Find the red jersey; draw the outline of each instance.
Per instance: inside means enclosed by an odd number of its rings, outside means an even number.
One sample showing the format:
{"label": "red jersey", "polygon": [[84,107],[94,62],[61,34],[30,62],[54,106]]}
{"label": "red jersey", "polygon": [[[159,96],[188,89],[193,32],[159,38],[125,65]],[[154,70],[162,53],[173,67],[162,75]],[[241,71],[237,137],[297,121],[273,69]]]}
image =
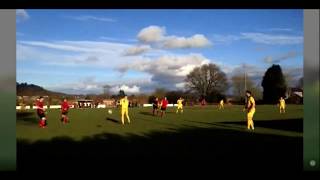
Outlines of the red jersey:
{"label": "red jersey", "polygon": [[43,108],[44,106],[43,102],[37,101],[36,102],[36,106],[38,115],[39,114],[43,114],[44,112]]}
{"label": "red jersey", "polygon": [[165,108],[167,107],[168,103],[168,101],[164,99],[162,101],[162,107]]}
{"label": "red jersey", "polygon": [[202,100],[201,103],[202,107],[203,106],[206,104],[205,100]]}
{"label": "red jersey", "polygon": [[61,108],[63,112],[65,112],[69,110],[69,106],[68,102],[62,102],[61,104]]}

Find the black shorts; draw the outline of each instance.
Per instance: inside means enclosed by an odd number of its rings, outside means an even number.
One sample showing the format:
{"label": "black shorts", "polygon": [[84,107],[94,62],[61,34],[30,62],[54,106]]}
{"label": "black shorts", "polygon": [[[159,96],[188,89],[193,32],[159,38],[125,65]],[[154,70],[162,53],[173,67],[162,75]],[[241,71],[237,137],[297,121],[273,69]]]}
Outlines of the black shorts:
{"label": "black shorts", "polygon": [[158,109],[158,106],[157,105],[153,105],[153,109]]}
{"label": "black shorts", "polygon": [[39,118],[41,119],[45,117],[45,113],[37,113]]}
{"label": "black shorts", "polygon": [[60,114],[65,115],[69,114],[68,113],[68,111],[64,111]]}
{"label": "black shorts", "polygon": [[166,107],[161,107],[162,112],[163,111],[166,111]]}

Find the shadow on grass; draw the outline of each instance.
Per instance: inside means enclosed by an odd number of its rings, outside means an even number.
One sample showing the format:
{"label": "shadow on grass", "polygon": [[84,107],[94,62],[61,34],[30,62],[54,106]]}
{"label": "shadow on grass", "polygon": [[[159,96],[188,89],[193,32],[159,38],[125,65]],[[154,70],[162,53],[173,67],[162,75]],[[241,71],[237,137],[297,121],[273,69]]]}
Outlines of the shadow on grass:
{"label": "shadow on grass", "polygon": [[45,169],[73,169],[78,170],[82,169],[87,170],[108,170],[108,171],[124,169],[135,170],[147,169],[156,170],[160,167],[161,171],[175,170],[176,168],[183,169],[185,173],[197,170],[209,172],[213,170],[237,170],[264,171],[289,171],[294,172],[302,170],[302,161],[303,157],[302,150],[302,138],[260,134],[217,128],[183,128],[173,132],[163,132],[165,131],[154,132],[140,136],[132,134],[124,136],[108,133],[99,134],[94,136],[84,138],[80,141],[76,141],[68,137],[57,137],[47,141],[39,141],[32,143],[25,140],[17,140],[17,147],[18,171],[35,171],[34,167],[45,167]]}
{"label": "shadow on grass", "polygon": [[[299,118],[301,119],[291,119],[273,120],[260,120],[254,121],[254,123],[255,127],[261,127],[275,129],[282,130],[299,132],[303,132],[303,119]],[[246,126],[246,121],[240,121],[242,122],[237,121],[239,122],[222,122],[225,124],[234,124]]]}
{"label": "shadow on grass", "polygon": [[[160,117],[161,116],[161,112],[158,112],[158,115],[156,112],[154,116],[152,112],[148,112],[142,111],[138,113],[141,113],[139,114],[150,116],[156,117],[156,116]],[[166,111],[164,115],[165,117],[165,114],[173,114],[174,113],[175,115],[175,112],[167,111]]]}
{"label": "shadow on grass", "polygon": [[141,113],[139,114],[150,116],[156,117],[156,115],[157,117],[156,112],[154,116],[152,112],[148,112],[142,111],[138,113]]}
{"label": "shadow on grass", "polygon": [[120,124],[120,122],[118,120],[108,117],[105,119],[108,121],[110,121],[114,123]]}
{"label": "shadow on grass", "polygon": [[[299,118],[297,119],[292,119],[272,120],[258,120],[254,121],[254,126],[256,127],[260,127],[273,129],[298,132],[303,132],[303,119]],[[214,123],[208,122],[195,121],[187,120],[183,120],[185,121],[202,124],[217,126],[222,127],[231,127],[228,125],[239,125],[243,126],[243,129],[246,129],[247,125],[247,122],[245,121],[224,122],[218,122]]]}
{"label": "shadow on grass", "polygon": [[34,112],[18,112],[17,111],[16,116],[17,121],[21,121],[33,124],[37,124],[38,122],[38,120]]}

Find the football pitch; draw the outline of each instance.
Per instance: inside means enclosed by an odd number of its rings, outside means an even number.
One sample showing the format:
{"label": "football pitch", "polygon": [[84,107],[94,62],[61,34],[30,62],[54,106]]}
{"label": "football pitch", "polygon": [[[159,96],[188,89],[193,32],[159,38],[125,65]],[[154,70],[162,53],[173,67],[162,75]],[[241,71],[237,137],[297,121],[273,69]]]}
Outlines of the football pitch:
{"label": "football pitch", "polygon": [[[70,124],[64,124],[60,123],[60,111],[55,109],[49,110],[47,115],[48,119],[48,128],[42,130],[38,126],[38,121],[34,111],[28,111],[21,113],[17,113],[17,123],[16,127],[18,159],[21,159],[20,168],[27,169],[30,162],[39,163],[58,162],[63,159],[66,163],[102,161],[107,159],[110,161],[121,158],[158,161],[178,159],[183,160],[203,160],[212,162],[216,165],[227,166],[227,161],[232,161],[234,166],[239,166],[239,163],[249,160],[255,164],[255,168],[264,167],[264,163],[275,161],[284,163],[285,168],[300,169],[302,164],[303,105],[287,105],[286,114],[279,114],[278,107],[274,105],[257,105],[254,118],[255,128],[254,132],[246,130],[245,114],[242,110],[243,106],[234,105],[230,106],[226,105],[224,110],[218,110],[217,106],[195,107],[184,107],[184,114],[176,114],[176,108],[169,107],[164,117],[152,116],[152,108],[129,108],[129,113],[131,120],[131,124],[120,125],[120,111],[116,108],[111,108],[113,113],[109,114],[107,109],[71,109],[69,113]],[[45,158],[39,158],[40,152],[45,152]],[[283,167],[279,164],[275,164],[274,168]]]}

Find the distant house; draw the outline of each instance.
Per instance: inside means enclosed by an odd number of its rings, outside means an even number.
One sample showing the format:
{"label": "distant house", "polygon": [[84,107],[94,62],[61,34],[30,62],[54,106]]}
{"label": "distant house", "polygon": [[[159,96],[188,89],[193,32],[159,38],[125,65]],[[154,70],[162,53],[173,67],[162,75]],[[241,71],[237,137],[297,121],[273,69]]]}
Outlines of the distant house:
{"label": "distant house", "polygon": [[288,100],[286,100],[288,103],[301,104],[303,103],[303,89],[299,88],[288,88],[286,95],[286,99]]}
{"label": "distant house", "polygon": [[78,99],[77,101],[78,103],[78,107],[81,108],[93,108],[94,106],[93,100],[82,99]]}
{"label": "distant house", "polygon": [[105,105],[110,107],[111,106],[115,106],[116,105],[115,102],[116,102],[115,99],[104,99],[103,101],[103,105],[104,103]]}

